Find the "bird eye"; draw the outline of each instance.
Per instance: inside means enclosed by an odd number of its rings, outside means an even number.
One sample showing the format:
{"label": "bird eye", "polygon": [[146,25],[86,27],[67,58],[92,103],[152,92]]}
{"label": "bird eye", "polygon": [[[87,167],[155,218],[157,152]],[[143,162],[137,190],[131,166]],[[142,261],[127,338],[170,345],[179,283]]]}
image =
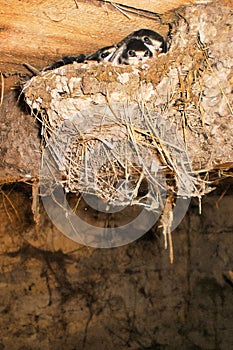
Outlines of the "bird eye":
{"label": "bird eye", "polygon": [[151,40],[147,37],[144,37],[144,42],[148,44],[152,44]]}
{"label": "bird eye", "polygon": [[131,50],[129,50],[128,54],[130,55],[128,56],[135,57],[136,55],[135,51]]}
{"label": "bird eye", "polygon": [[105,59],[103,58],[106,58],[109,54],[108,50],[107,52],[106,52],[101,53],[100,57],[101,55],[101,58]]}
{"label": "bird eye", "polygon": [[147,50],[146,52],[145,50],[144,57],[146,57],[150,56],[150,52]]}

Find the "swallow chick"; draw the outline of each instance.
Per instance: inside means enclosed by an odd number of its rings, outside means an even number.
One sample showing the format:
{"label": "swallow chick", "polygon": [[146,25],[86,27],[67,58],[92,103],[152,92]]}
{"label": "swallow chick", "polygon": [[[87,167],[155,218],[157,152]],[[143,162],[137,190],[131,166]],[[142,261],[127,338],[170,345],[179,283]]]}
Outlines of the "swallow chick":
{"label": "swallow chick", "polygon": [[145,63],[148,59],[153,57],[153,55],[149,48],[140,40],[136,39],[130,39],[125,45],[120,56],[118,57],[118,61],[117,63],[121,64],[132,65],[136,65],[140,63]]}
{"label": "swallow chick", "polygon": [[47,67],[44,68],[43,71],[46,71],[55,69],[65,65],[72,64],[74,62],[81,63],[85,61],[86,57],[84,54],[79,54],[81,55],[73,56],[63,56],[61,60],[53,63]]}
{"label": "swallow chick", "polygon": [[114,53],[116,49],[116,47],[114,46],[107,46],[100,49],[93,54],[86,57],[87,60],[93,60],[99,62],[97,63],[104,61],[109,61],[112,56]]}
{"label": "swallow chick", "polygon": [[167,51],[167,47],[166,40],[158,33],[154,31],[147,29],[141,29],[135,32],[134,31],[133,37],[135,37],[141,39],[144,43],[150,50],[153,54],[153,56],[157,55],[160,53],[166,53]]}
{"label": "swallow chick", "polygon": [[166,40],[158,33],[154,31],[147,29],[141,29],[136,31],[135,31],[130,34],[117,44],[118,49],[119,48],[125,43],[126,43],[132,39],[137,39],[142,41],[149,49],[152,52],[153,56],[157,56],[160,53],[166,53],[167,51],[167,47]]}

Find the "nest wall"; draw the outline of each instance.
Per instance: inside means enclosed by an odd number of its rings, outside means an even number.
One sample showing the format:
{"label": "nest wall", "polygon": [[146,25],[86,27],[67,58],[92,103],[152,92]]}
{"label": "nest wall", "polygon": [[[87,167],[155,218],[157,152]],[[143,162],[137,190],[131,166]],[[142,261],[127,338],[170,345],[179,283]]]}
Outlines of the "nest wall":
{"label": "nest wall", "polygon": [[[116,205],[127,204],[142,204],[155,209],[159,204],[157,193],[163,194],[163,190],[185,196],[201,196],[210,190],[208,183],[202,180],[199,174],[209,171],[224,163],[230,164],[232,160],[232,51],[229,46],[233,38],[231,8],[213,3],[206,5],[197,5],[186,8],[184,16],[173,29],[171,45],[167,54],[153,60],[146,66],[113,66],[109,63],[75,63],[47,72],[43,72],[26,83],[24,90],[26,101],[41,122],[45,148],[42,153],[55,174],[55,181],[60,182],[67,191],[80,191],[86,193],[95,193],[103,199]],[[141,197],[139,189],[145,179],[151,191]],[[46,177],[50,170],[43,169],[42,177]]]}

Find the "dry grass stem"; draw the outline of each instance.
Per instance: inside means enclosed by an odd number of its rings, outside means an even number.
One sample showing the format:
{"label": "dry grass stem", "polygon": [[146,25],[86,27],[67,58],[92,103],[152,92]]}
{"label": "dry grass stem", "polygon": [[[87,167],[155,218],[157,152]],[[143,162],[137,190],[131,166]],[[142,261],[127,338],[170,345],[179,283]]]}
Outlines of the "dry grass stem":
{"label": "dry grass stem", "polygon": [[2,72],[0,72],[1,80],[1,88],[0,103],[0,107],[2,105],[4,97],[4,78]]}

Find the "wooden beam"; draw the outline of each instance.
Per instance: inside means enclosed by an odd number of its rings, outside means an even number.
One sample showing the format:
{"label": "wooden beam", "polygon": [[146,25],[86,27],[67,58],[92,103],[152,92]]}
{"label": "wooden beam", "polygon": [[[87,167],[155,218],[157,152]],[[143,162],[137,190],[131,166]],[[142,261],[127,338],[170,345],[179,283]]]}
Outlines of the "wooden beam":
{"label": "wooden beam", "polygon": [[[100,48],[117,42],[134,30],[144,27],[159,31],[164,36],[167,32],[169,27],[165,24],[161,24],[158,18],[151,19],[126,12],[123,13],[111,4],[102,1],[92,0],[86,1],[64,0],[32,1],[0,0],[0,70],[4,73],[26,72],[22,64],[27,63],[31,64],[40,69],[64,55],[70,54],[91,53]],[[164,1],[161,8],[161,1],[156,0],[152,1],[138,1],[139,7],[149,10],[164,11],[171,8],[171,1]],[[174,1],[174,6],[181,5],[184,1]],[[132,5],[132,1],[125,1],[124,4]]]}

